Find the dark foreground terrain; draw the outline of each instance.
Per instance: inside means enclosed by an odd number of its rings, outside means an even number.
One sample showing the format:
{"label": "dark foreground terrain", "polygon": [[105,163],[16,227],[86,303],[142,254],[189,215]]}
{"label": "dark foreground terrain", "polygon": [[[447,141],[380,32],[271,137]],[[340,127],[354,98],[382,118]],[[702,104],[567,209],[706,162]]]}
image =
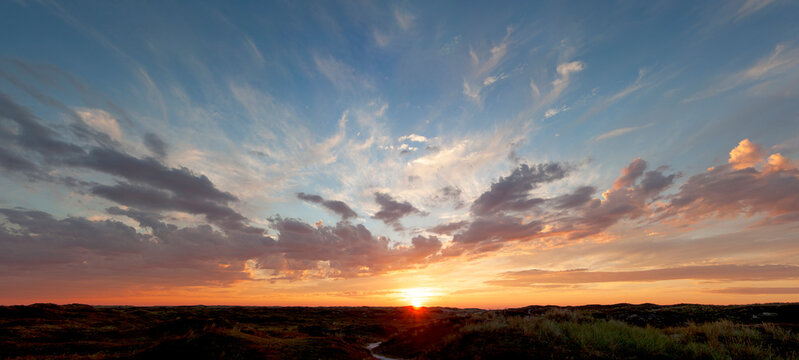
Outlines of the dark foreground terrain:
{"label": "dark foreground terrain", "polygon": [[595,305],[578,307],[532,306],[518,309],[498,310],[423,308],[333,307],[329,308],[192,306],[188,307],[96,307],[81,305],[34,304],[29,306],[0,306],[0,357],[15,359],[148,359],[159,358],[182,359],[275,359],[323,359],[336,358],[371,359],[376,353],[383,358],[460,359],[502,359],[525,358],[563,359],[799,359],[799,304],[776,304],[733,306],[625,304],[602,306]]}

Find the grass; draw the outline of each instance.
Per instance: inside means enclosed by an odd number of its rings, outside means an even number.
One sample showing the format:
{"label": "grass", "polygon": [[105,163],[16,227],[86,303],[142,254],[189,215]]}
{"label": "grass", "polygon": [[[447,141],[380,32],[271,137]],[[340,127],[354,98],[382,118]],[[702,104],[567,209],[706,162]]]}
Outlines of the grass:
{"label": "grass", "polygon": [[523,316],[509,316],[499,313],[487,313],[473,316],[461,326],[454,328],[435,345],[411,355],[431,359],[440,358],[461,359],[494,358],[604,359],[795,359],[799,356],[799,335],[786,328],[771,324],[751,325],[738,324],[725,320],[676,327],[658,328],[651,326],[636,326],[617,320],[598,319],[579,311],[553,309],[541,315]]}
{"label": "grass", "polygon": [[533,306],[517,309],[495,310],[432,308],[427,309],[347,307],[315,308],[293,307],[96,307],[77,305],[36,304],[29,306],[0,306],[0,359],[151,359],[155,358],[234,359],[266,358],[275,359],[370,359],[372,354],[364,347],[369,343],[383,341],[374,352],[398,358],[445,359],[722,359],[799,359],[799,304],[777,304],[733,306],[628,304],[577,307]]}

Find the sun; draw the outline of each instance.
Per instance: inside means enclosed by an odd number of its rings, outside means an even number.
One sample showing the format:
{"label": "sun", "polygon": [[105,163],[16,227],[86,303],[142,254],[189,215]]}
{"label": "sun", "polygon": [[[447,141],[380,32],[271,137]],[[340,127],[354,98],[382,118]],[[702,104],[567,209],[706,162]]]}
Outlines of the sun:
{"label": "sun", "polygon": [[430,290],[425,288],[412,288],[410,289],[405,289],[401,291],[401,296],[403,299],[405,301],[415,308],[420,308],[424,306],[430,298],[432,294]]}
{"label": "sun", "polygon": [[423,300],[420,298],[415,298],[411,299],[411,305],[415,308],[419,308],[423,306]]}

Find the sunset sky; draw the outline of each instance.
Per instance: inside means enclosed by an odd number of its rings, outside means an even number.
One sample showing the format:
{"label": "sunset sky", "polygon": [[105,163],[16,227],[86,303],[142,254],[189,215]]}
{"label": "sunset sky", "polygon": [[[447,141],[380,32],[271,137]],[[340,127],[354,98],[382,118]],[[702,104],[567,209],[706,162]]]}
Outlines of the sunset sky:
{"label": "sunset sky", "polygon": [[40,302],[105,304],[356,305],[414,305],[498,308],[536,304],[643,303],[739,303],[799,301],[799,2],[783,0],[571,2],[286,1],[256,2],[133,1],[5,1],[0,9],[0,305]]}

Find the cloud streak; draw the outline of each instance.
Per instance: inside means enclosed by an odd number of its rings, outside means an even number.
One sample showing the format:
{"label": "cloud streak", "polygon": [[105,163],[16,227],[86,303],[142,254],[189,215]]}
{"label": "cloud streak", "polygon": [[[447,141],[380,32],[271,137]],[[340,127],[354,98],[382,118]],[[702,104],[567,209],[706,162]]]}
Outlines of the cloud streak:
{"label": "cloud streak", "polygon": [[591,271],[584,269],[557,271],[538,270],[536,269],[504,273],[500,279],[488,281],[489,284],[505,286],[527,286],[541,284],[578,284],[620,282],[648,282],[678,280],[750,281],[761,281],[799,279],[799,266],[789,265],[747,265],[726,264],[720,265],[687,266],[633,271]]}

